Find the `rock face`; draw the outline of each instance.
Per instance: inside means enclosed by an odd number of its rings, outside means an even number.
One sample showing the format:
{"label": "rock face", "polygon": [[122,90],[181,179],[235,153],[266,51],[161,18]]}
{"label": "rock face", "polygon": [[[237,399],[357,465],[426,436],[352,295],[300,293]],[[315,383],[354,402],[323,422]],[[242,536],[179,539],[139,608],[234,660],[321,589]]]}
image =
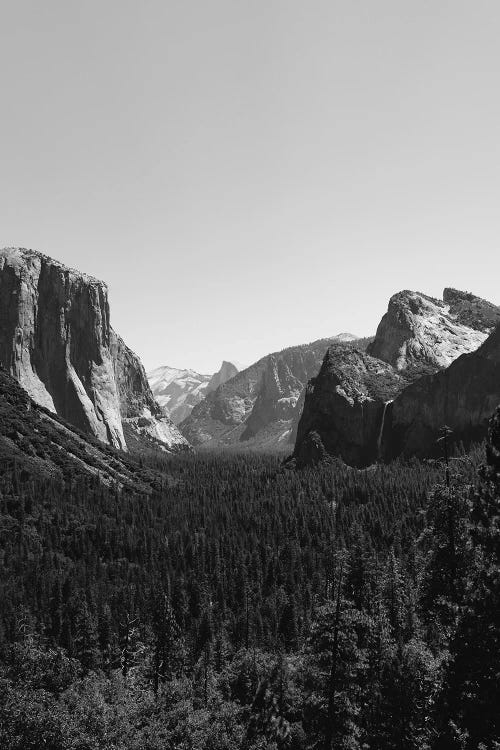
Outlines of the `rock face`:
{"label": "rock face", "polygon": [[[258,450],[288,451],[293,440],[301,410],[307,381],[317,373],[329,345],[337,339],[332,337],[270,354],[240,372],[207,396],[192,410],[191,414],[180,426],[183,433],[193,445],[211,449]],[[365,346],[368,340],[360,340],[360,345]]]}
{"label": "rock face", "polygon": [[405,290],[394,295],[390,300],[387,313],[383,317],[378,327],[375,339],[367,350],[369,354],[391,364],[398,370],[412,373],[412,377],[447,367],[462,354],[474,351],[484,342],[489,334],[500,321],[500,308],[469,293],[447,288],[443,294],[443,301],[418,293]]}
{"label": "rock face", "polygon": [[215,391],[218,387],[228,381],[238,373],[239,369],[234,363],[224,360],[219,371],[212,375],[208,383],[206,391],[208,393]]}
{"label": "rock face", "polygon": [[407,380],[390,365],[352,347],[336,344],[328,349],[318,376],[310,381],[306,391],[304,408],[298,426],[294,457],[298,466],[314,464],[329,455],[341,457],[346,463],[355,466],[365,466],[379,459],[387,405],[407,384]]}
{"label": "rock face", "polygon": [[365,466],[377,460],[389,459],[400,454],[426,456],[435,455],[441,449],[435,444],[444,423],[454,430],[455,438],[467,440],[485,435],[487,420],[500,399],[500,334],[495,327],[500,321],[500,308],[471,294],[445,288],[442,301],[415,292],[403,291],[391,297],[388,311],[379,325],[375,339],[367,347],[367,354],[360,356],[337,347],[331,347],[318,376],[308,387],[294,451],[295,462],[301,465],[321,460],[326,456],[339,456],[354,466]]}
{"label": "rock face", "polygon": [[500,402],[500,325],[494,331],[476,352],[461,356],[446,369],[432,375],[422,377],[403,391],[388,409],[386,430],[384,432],[383,451],[385,458],[392,458],[398,455],[436,456],[441,454],[442,448],[437,442],[442,426],[446,425],[454,431],[451,440],[456,442],[461,440],[465,443],[486,437],[488,420]]}
{"label": "rock face", "polygon": [[204,375],[189,369],[179,369],[166,366],[160,367],[148,373],[147,377],[152,391],[159,404],[166,410],[173,421],[178,424],[188,417],[195,405],[199,403],[207,393],[215,390],[219,386],[237,374],[238,368],[231,362],[223,361],[221,367],[218,372],[211,375]]}
{"label": "rock face", "polygon": [[82,431],[123,450],[127,449],[124,424],[130,434],[139,426],[137,420],[150,420],[149,427],[140,426],[140,430],[154,431],[158,446],[175,450],[187,445],[185,440],[162,414],[151,393],[142,365],[111,328],[107,287],[103,282],[71,269],[35,251],[19,248],[0,249],[0,362],[37,403],[51,410]]}
{"label": "rock face", "polygon": [[125,438],[129,448],[136,453],[148,448],[159,448],[173,453],[189,449],[187,442],[169,417],[155,399],[148,382],[147,376],[141,361],[126,345],[119,335],[111,329],[111,351],[120,402],[120,410]]}
{"label": "rock face", "polygon": [[292,419],[307,378],[306,370],[316,368],[316,358],[311,350],[308,354],[314,355],[314,363],[304,360],[300,351],[293,351],[286,357],[282,357],[272,354],[267,358],[256,400],[246,422],[245,428],[241,440],[247,440],[254,437],[271,422],[280,421],[287,421]]}
{"label": "rock face", "polygon": [[72,481],[78,476],[98,478],[102,483],[149,494],[161,486],[161,479],[150,471],[142,468],[128,455],[81,433],[52,412],[34,402],[20,385],[0,365],[0,466],[4,467],[15,464],[21,475],[25,474]]}

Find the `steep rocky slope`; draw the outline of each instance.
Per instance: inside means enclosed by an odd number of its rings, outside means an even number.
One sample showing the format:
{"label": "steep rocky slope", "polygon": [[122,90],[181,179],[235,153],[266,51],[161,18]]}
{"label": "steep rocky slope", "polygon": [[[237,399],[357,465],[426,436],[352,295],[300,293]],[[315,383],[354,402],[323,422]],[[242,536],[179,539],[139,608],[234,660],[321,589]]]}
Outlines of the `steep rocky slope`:
{"label": "steep rocky slope", "polygon": [[330,348],[319,375],[309,384],[293,454],[298,465],[312,463],[329,455],[338,456],[356,466],[364,466],[376,460],[400,455],[431,455],[438,452],[436,441],[441,427],[447,422],[454,430],[457,438],[484,434],[487,419],[500,399],[500,374],[498,370],[498,328],[488,337],[489,333],[500,319],[500,308],[471,294],[445,288],[442,301],[414,292],[404,291],[391,297],[388,313],[383,317],[374,340],[367,348],[367,353],[361,357],[337,347]]}
{"label": "steep rocky slope", "polygon": [[200,402],[207,393],[215,390],[219,386],[237,374],[238,368],[231,362],[223,361],[219,371],[211,375],[200,374],[190,369],[181,369],[164,366],[149,372],[147,376],[152,391],[157,401],[168,413],[174,423],[179,424],[188,417],[194,406]]}
{"label": "steep rocky slope", "polygon": [[187,443],[155,402],[140,361],[111,329],[107,287],[103,282],[67,267],[38,252],[21,248],[0,249],[0,362],[36,402],[57,414],[82,431],[122,450],[139,445],[144,437],[153,445],[172,451],[187,447]]}
{"label": "steep rocky slope", "polygon": [[442,446],[437,443],[442,426],[447,425],[453,432],[451,442],[464,441],[486,437],[488,419],[500,402],[500,325],[488,338],[477,351],[461,356],[446,369],[429,376],[422,377],[403,391],[388,408],[383,441],[383,454],[386,459],[399,455],[434,456],[442,454]]}
{"label": "steep rocky slope", "polygon": [[449,366],[459,355],[477,350],[500,320],[500,308],[467,292],[445,288],[442,301],[423,294],[406,290],[396,294],[390,299],[387,313],[383,317],[378,327],[375,338],[368,348],[368,353],[391,364],[400,371],[413,371],[414,375],[430,372]]}
{"label": "steep rocky slope", "polygon": [[56,478],[72,482],[77,477],[96,478],[106,484],[113,485],[142,493],[149,493],[159,486],[160,478],[150,471],[142,469],[129,456],[82,433],[49,410],[33,401],[24,389],[0,365],[0,465],[5,468],[15,464],[19,473],[33,474],[39,477]]}
{"label": "steep rocky slope", "polygon": [[166,449],[171,452],[185,451],[190,447],[173,422],[156,401],[149,385],[145,370],[139,358],[128,348],[119,335],[111,329],[111,351],[119,396],[123,431],[128,447],[136,453],[151,448]]}
{"label": "steep rocky slope", "polygon": [[309,382],[306,392],[304,408],[298,426],[294,457],[299,466],[312,464],[328,455],[339,456],[352,466],[364,466],[377,460],[381,450],[381,438],[387,404],[408,384],[407,380],[390,365],[352,347],[336,344],[329,347],[318,375]]}
{"label": "steep rocky slope", "polygon": [[[213,449],[219,448],[240,450],[245,449],[290,451],[290,441],[294,439],[296,427],[302,406],[305,386],[308,380],[318,372],[326,350],[336,337],[303,345],[289,348],[268,355],[239,373],[207,396],[193,409],[190,415],[181,425],[181,431],[193,445]],[[369,340],[359,340],[360,347],[366,346]]]}

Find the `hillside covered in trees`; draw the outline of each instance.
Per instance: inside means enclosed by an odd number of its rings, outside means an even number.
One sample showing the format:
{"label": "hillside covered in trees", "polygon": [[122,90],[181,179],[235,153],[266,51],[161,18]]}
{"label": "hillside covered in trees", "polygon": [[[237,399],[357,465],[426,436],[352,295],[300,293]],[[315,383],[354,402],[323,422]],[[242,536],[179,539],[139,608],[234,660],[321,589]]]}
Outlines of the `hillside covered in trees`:
{"label": "hillside covered in trees", "polygon": [[288,470],[276,458],[259,456],[144,458],[142,470],[161,478],[149,495],[87,477],[42,477],[10,457],[0,482],[0,746],[6,750],[35,748],[124,749],[348,748],[355,749],[497,748],[500,741],[498,702],[500,679],[500,540],[499,419],[497,415],[485,461],[484,446],[451,460],[449,487],[442,462],[400,462],[359,471],[338,463],[300,472]]}

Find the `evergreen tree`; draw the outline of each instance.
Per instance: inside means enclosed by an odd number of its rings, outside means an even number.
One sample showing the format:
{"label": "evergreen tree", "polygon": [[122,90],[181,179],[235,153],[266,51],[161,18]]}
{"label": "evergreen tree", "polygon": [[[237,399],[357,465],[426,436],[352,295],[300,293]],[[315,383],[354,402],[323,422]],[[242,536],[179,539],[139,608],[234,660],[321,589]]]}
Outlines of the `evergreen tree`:
{"label": "evergreen tree", "polygon": [[469,574],[463,607],[456,634],[451,643],[451,658],[446,678],[444,691],[439,713],[446,720],[435,746],[441,750],[455,748],[470,750],[481,748],[497,748],[500,744],[500,488],[500,408],[490,422],[489,445],[487,451],[487,464],[482,472],[480,486],[473,499],[470,535],[474,553],[474,563]]}
{"label": "evergreen tree", "polygon": [[337,748],[344,750],[355,750],[359,748],[360,727],[359,722],[362,675],[366,668],[366,653],[358,645],[358,628],[364,618],[351,602],[343,597],[344,575],[343,568],[344,564],[341,556],[336,583],[336,599],[318,608],[307,648],[306,673],[305,685],[309,694],[304,713],[305,732],[315,738],[315,747],[330,750]]}
{"label": "evergreen tree", "polygon": [[181,662],[182,656],[179,642],[180,630],[175,618],[171,603],[166,593],[153,596],[152,611],[153,651],[153,690],[157,695],[159,683],[172,676]]}
{"label": "evergreen tree", "polygon": [[287,651],[292,651],[297,649],[298,643],[298,632],[297,615],[295,599],[292,594],[283,608],[278,627],[278,635]]}
{"label": "evergreen tree", "polygon": [[468,526],[470,511],[468,496],[468,488],[463,486],[444,486],[440,485],[430,494],[426,514],[426,527],[420,539],[420,545],[425,555],[425,561],[421,599],[425,620],[429,629],[429,638],[436,648],[446,645],[455,628],[460,604],[463,598],[468,570],[470,563]]}
{"label": "evergreen tree", "polygon": [[99,647],[99,640],[97,622],[86,601],[82,601],[77,612],[75,624],[74,647],[74,655],[80,662],[86,671],[95,670],[101,665],[101,655]]}

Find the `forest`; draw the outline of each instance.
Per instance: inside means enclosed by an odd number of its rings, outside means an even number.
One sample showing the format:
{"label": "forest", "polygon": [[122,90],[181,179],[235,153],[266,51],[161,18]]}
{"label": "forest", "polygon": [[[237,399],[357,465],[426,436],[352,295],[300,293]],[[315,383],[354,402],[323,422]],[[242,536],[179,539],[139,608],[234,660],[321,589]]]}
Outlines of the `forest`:
{"label": "forest", "polygon": [[335,460],[314,469],[294,470],[272,455],[228,455],[143,456],[137,469],[159,478],[151,495],[83,476],[44,478],[10,458],[0,473],[0,747],[6,750],[240,750],[307,750],[499,750],[500,738],[500,415],[492,421],[489,444],[457,451],[450,461],[401,461],[357,471]]}

